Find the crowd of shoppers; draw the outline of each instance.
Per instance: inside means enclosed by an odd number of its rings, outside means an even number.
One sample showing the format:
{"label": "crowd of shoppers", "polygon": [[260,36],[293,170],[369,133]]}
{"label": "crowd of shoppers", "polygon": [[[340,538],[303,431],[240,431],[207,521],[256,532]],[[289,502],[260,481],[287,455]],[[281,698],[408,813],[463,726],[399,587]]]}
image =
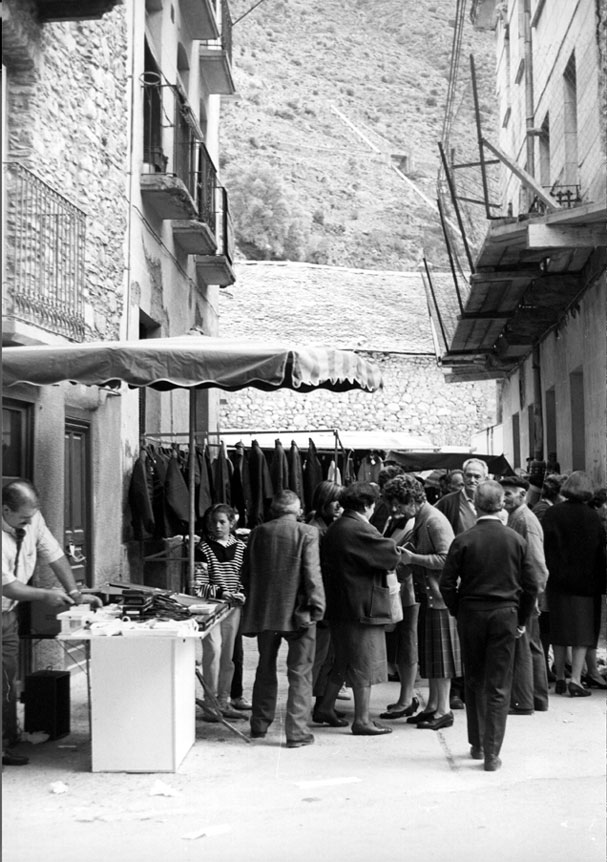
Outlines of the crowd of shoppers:
{"label": "crowd of shoppers", "polygon": [[[283,493],[274,500],[275,520],[253,530],[245,556],[243,580],[246,597],[243,633],[258,636],[259,660],[253,692],[252,737],[263,737],[274,717],[276,701],[276,654],[282,637],[289,642],[286,733],[288,748],[313,743],[312,724],[343,728],[350,724],[335,704],[344,683],[351,687],[354,703],[351,731],[354,735],[382,736],[390,733],[395,721],[403,719],[420,729],[443,730],[455,723],[450,688],[458,682],[457,698],[465,707],[471,757],[483,760],[486,771],[498,770],[508,714],[528,715],[549,709],[548,674],[556,675],[555,692],[588,697],[591,684],[607,687],[595,661],[602,595],[605,591],[605,529],[598,512],[607,508],[599,494],[592,509],[589,477],[577,471],[568,477],[546,476],[535,514],[527,503],[530,482],[522,474],[491,481],[484,461],[472,458],[446,478],[443,496],[431,506],[421,479],[393,465],[384,465],[377,483],[355,482],[344,488],[326,481],[316,488],[314,509],[306,525],[301,523],[301,503],[293,494],[287,510]],[[375,721],[370,706],[372,686],[388,680],[388,667],[394,667],[400,684],[399,695]],[[397,577],[401,614],[394,620],[389,585],[391,573]],[[417,677],[428,680],[428,696],[422,710],[416,686]],[[571,664],[569,683],[564,682],[568,657]],[[539,623],[544,612],[549,626]]]}
{"label": "crowd of shoppers", "polygon": [[[424,730],[444,730],[454,725],[454,709],[465,708],[471,758],[483,760],[486,772],[498,770],[508,714],[528,715],[549,709],[549,683],[554,682],[554,693],[577,698],[590,696],[592,687],[607,689],[596,658],[605,583],[607,502],[604,490],[595,493],[585,472],[545,476],[541,491],[532,496],[528,479],[520,473],[497,481],[489,479],[486,462],[472,457],[442,480],[443,495],[431,506],[422,478],[384,464],[375,482],[357,481],[344,487],[326,480],[316,485],[312,498],[312,510],[304,524],[302,499],[291,490],[282,490],[273,497],[269,518],[242,541],[235,533],[239,514],[227,504],[211,505],[203,517],[203,534],[196,547],[195,593],[204,597],[212,594],[229,602],[233,610],[202,642],[202,673],[205,691],[203,718],[208,721],[235,720],[250,711],[251,738],[264,738],[276,716],[278,686],[277,657],[282,641],[286,642],[288,687],[285,726],[287,748],[297,748],[314,743],[313,724],[345,729],[350,723],[335,705],[347,684],[353,699],[352,735],[387,736],[399,718]],[[10,485],[3,498],[4,533],[3,580],[4,602],[18,595],[17,552],[10,557],[15,538],[26,538],[38,513],[35,491],[17,482],[14,502]],[[251,704],[245,699],[242,684],[242,636],[257,638],[258,658]],[[400,685],[399,695],[375,720],[371,713],[371,686],[388,681],[390,667]],[[421,711],[417,677],[428,680],[428,697]],[[4,677],[10,679],[11,650],[5,650]],[[3,763],[17,763],[4,752]],[[59,554],[55,542],[50,562]]]}

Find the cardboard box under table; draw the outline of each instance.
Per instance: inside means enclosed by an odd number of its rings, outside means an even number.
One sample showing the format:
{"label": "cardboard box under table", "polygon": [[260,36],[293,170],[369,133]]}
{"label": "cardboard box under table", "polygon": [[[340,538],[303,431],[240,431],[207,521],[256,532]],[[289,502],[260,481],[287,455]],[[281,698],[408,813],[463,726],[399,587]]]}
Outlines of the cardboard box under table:
{"label": "cardboard box under table", "polygon": [[196,679],[195,672],[195,644],[231,611],[227,604],[218,602],[213,613],[197,618],[203,627],[196,634],[175,636],[142,631],[124,636],[99,636],[76,633],[58,635],[61,640],[86,640],[90,658],[92,772],[175,772],[195,742]]}

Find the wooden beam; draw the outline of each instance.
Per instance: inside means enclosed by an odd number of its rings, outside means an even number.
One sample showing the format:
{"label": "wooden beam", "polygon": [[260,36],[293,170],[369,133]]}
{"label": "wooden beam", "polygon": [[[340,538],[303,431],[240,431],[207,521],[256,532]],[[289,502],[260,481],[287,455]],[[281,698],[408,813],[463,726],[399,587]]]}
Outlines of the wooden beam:
{"label": "wooden beam", "polygon": [[576,248],[593,248],[607,245],[607,227],[601,224],[578,226],[580,227],[550,225],[543,223],[528,224],[527,233],[527,249]]}
{"label": "wooden beam", "polygon": [[508,319],[512,317],[516,310],[516,308],[510,311],[505,311],[501,312],[497,311],[475,312],[465,312],[457,317],[458,320],[491,320]]}
{"label": "wooden beam", "polygon": [[549,210],[554,211],[562,209],[554,199],[547,194],[544,190],[529,173],[522,168],[511,158],[500,149],[485,138],[483,136],[482,143],[508,167],[523,184],[527,188],[531,190],[537,197]]}

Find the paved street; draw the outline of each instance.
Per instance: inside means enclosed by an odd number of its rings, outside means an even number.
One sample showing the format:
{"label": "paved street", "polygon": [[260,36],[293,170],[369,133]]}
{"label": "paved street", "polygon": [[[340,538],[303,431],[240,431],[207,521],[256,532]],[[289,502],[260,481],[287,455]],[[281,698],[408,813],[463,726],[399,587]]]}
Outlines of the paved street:
{"label": "paved street", "polygon": [[[515,859],[524,862],[605,862],[605,696],[594,689],[592,697],[580,699],[551,695],[550,712],[509,718],[501,772],[485,773],[480,762],[469,759],[463,710],[456,712],[455,726],[442,732],[421,731],[398,720],[391,736],[373,739],[352,736],[348,729],[315,728],[316,744],[292,751],[284,748],[284,683],[281,687],[281,711],[267,738],[248,745],[221,726],[197,722],[197,742],[176,774],[91,774],[84,675],[72,678],[72,732],[70,737],[20,749],[31,756],[30,766],[3,770],[3,857],[6,862],[100,862],[110,859],[143,862],[203,859],[213,862],[309,862],[313,860],[390,862],[405,859],[431,859],[437,862],[504,862]],[[372,700],[375,716],[396,698],[397,684],[375,686]],[[246,639],[245,683],[250,693],[255,659],[253,641]],[[339,702],[349,714],[352,702]],[[423,698],[427,691],[422,683],[418,691]],[[151,795],[154,789],[172,795]],[[238,722],[247,732],[249,722]]]}

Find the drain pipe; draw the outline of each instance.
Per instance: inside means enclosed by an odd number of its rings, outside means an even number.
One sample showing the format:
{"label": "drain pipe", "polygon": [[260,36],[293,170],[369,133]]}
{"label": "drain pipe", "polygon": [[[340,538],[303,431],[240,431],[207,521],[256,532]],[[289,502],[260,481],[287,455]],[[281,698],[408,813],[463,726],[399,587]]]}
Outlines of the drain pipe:
{"label": "drain pipe", "polygon": [[[524,57],[525,91],[526,135],[526,171],[535,178],[534,113],[533,63],[532,48],[531,19],[530,0],[524,0]],[[527,190],[527,203],[529,208],[532,203],[532,192]]]}

